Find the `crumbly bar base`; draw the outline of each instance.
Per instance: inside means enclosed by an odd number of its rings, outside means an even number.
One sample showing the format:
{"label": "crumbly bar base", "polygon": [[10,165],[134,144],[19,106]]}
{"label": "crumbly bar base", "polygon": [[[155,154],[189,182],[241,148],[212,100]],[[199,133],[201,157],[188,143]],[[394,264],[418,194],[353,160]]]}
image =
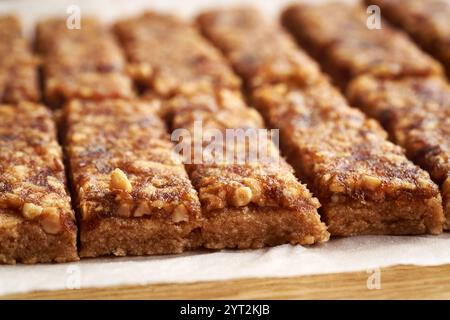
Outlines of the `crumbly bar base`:
{"label": "crumbly bar base", "polygon": [[349,236],[361,234],[378,235],[386,234],[395,235],[410,235],[430,233],[431,234],[440,234],[442,231],[442,211],[440,198],[433,198],[422,201],[417,201],[413,198],[398,199],[390,201],[375,202],[365,202],[345,197],[343,200],[336,203],[331,200],[326,201],[322,200],[322,216],[329,229],[330,233],[337,236]]}
{"label": "crumbly bar base", "polygon": [[320,218],[318,214],[313,210],[305,211],[299,211],[280,208],[262,207],[243,207],[239,208],[228,208],[224,210],[219,210],[208,213],[202,228],[202,236],[205,248],[216,249],[232,248],[245,249],[250,248],[254,249],[266,246],[273,246],[287,243],[294,244],[309,245],[324,242],[329,239],[329,234],[323,224],[319,224]]}
{"label": "crumbly bar base", "polygon": [[29,264],[58,262],[58,263],[75,261],[79,260],[76,248],[77,239],[75,223],[67,221],[74,232],[58,234],[57,235],[44,232],[39,222],[31,221],[27,221],[13,214],[3,212],[0,208],[0,263],[9,264],[22,263]]}
{"label": "crumbly bar base", "polygon": [[159,219],[144,218],[140,219],[136,218],[126,219],[118,217],[105,217],[92,224],[82,222],[80,228],[82,232],[80,235],[80,257],[95,257],[109,255],[118,256],[168,254],[174,254],[198,248],[202,245],[202,241],[199,229],[193,229],[191,223],[183,223],[176,225],[168,223],[163,220]]}

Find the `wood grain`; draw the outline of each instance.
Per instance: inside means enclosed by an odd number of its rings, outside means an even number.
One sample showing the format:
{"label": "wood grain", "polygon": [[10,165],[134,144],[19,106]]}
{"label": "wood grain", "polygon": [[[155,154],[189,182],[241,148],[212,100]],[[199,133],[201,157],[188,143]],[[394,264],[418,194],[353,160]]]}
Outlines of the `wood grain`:
{"label": "wood grain", "polygon": [[184,284],[161,284],[155,285],[101,288],[39,292],[5,296],[1,299],[450,299],[450,265],[432,267],[398,266],[381,269],[381,289],[367,289],[367,281],[370,274],[365,271],[348,273],[306,276],[287,278],[241,279],[243,280],[204,282]]}

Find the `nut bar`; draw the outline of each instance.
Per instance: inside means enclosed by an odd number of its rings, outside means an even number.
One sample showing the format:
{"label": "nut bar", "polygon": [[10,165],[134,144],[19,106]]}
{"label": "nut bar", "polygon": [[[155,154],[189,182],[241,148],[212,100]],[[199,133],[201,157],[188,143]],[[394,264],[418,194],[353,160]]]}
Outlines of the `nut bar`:
{"label": "nut bar", "polygon": [[409,158],[421,166],[429,172],[433,180],[441,186],[444,208],[447,219],[446,228],[450,228],[450,87],[446,81],[440,77],[422,78],[412,78],[399,80],[377,79],[367,76],[361,76],[350,83],[348,90],[348,97],[353,104],[358,106],[369,115],[379,120],[388,131],[393,141],[405,148]]}
{"label": "nut bar", "polygon": [[132,77],[139,86],[145,89],[150,89],[160,96],[165,97],[170,97],[176,94],[190,94],[200,92],[213,91],[217,87],[221,87],[240,90],[240,81],[231,71],[218,51],[208,44],[192,26],[172,16],[164,15],[149,12],[139,17],[119,22],[115,25],[114,30],[124,47],[129,63],[128,70]]}
{"label": "nut bar", "polygon": [[60,106],[69,99],[85,99],[98,100],[112,98],[132,98],[134,94],[131,81],[124,73],[125,61],[120,49],[112,36],[93,18],[86,18],[82,20],[80,29],[68,29],[65,19],[53,19],[43,20],[38,24],[36,37],[37,47],[43,57],[44,89],[45,98],[49,104],[56,107]]}
{"label": "nut bar", "polygon": [[396,25],[402,28],[407,32],[425,49],[440,60],[445,66],[448,72],[450,72],[450,26],[448,22],[450,15],[450,2],[441,0],[410,0],[406,1],[398,0],[366,0],[367,5],[375,4],[381,8],[383,16]]}
{"label": "nut bar", "polygon": [[65,262],[78,260],[76,241],[77,231],[74,214],[71,208],[70,198],[66,184],[64,167],[62,161],[62,152],[56,140],[56,132],[51,113],[44,106],[35,104],[31,102],[22,102],[15,105],[0,105],[0,249],[0,263],[13,264],[17,262],[28,263]]}
{"label": "nut bar", "polygon": [[37,71],[38,62],[37,58],[32,55],[28,45],[21,33],[21,26],[19,20],[14,16],[0,16],[0,103],[16,103],[22,101],[35,101],[39,100],[38,76]]}
{"label": "nut bar", "polygon": [[[187,131],[187,136],[183,134],[183,141],[196,152],[199,143],[204,157],[198,161],[193,158],[185,157],[186,166],[194,187],[198,190],[204,219],[202,234],[205,247],[214,249],[229,248],[257,248],[285,243],[298,244],[310,244],[327,241],[329,235],[317,212],[319,205],[317,199],[313,198],[307,188],[296,180],[290,167],[279,154],[278,150],[266,134],[252,140],[250,131],[264,126],[260,116],[255,110],[246,107],[240,94],[226,90],[219,90],[215,95],[201,94],[190,96],[177,96],[170,101],[170,108],[176,111],[172,121],[174,129],[181,129]],[[229,144],[230,140],[215,139],[215,151],[220,150],[227,155],[222,158],[215,152],[212,158],[206,157],[206,150],[212,141],[207,137],[211,131],[216,138],[218,132],[224,138],[231,129],[237,129],[250,134],[242,139],[236,134],[235,143]],[[198,134],[195,130],[195,121],[201,121],[203,134],[198,142],[194,137]],[[253,151],[250,146],[256,145],[267,155],[252,158]]]}
{"label": "nut bar", "polygon": [[433,74],[442,74],[442,67],[426,54],[420,51],[410,40],[406,35],[390,27],[386,22],[382,20],[382,29],[369,29],[367,25],[367,15],[362,7],[339,3],[329,3],[321,5],[294,5],[286,9],[282,16],[282,22],[297,38],[302,45],[318,58],[323,67],[333,78],[339,86],[345,87],[352,78],[361,74],[370,74],[380,77],[388,78],[406,76],[425,76]]}
{"label": "nut bar", "polygon": [[198,16],[197,21],[204,35],[223,51],[238,74],[242,77],[249,88],[255,88],[264,84],[286,82],[291,82],[301,84],[311,84],[320,77],[319,67],[305,53],[297,49],[293,40],[277,25],[266,22],[257,10],[249,8],[236,8],[234,9],[210,11]]}
{"label": "nut bar", "polygon": [[180,158],[174,151],[163,123],[157,115],[158,101],[147,102],[116,100],[90,101],[73,100],[66,105],[64,112],[67,129],[65,142],[69,159],[71,176],[76,196],[76,204],[79,216],[80,236],[80,257],[93,257],[105,255],[114,255],[118,256],[178,253],[201,245],[200,232],[201,218],[200,205],[197,195],[190,182]]}
{"label": "nut bar", "polygon": [[270,125],[280,129],[280,140],[284,151],[296,170],[299,176],[303,178],[322,204],[321,213],[330,233],[339,236],[347,236],[361,234],[391,234],[396,235],[429,233],[436,234],[442,232],[444,218],[439,190],[427,173],[408,161],[401,148],[387,141],[386,134],[374,120],[367,119],[360,111],[349,107],[344,99],[325,79],[322,83],[302,89],[283,84],[263,87],[255,91],[253,96],[255,105],[264,115]]}

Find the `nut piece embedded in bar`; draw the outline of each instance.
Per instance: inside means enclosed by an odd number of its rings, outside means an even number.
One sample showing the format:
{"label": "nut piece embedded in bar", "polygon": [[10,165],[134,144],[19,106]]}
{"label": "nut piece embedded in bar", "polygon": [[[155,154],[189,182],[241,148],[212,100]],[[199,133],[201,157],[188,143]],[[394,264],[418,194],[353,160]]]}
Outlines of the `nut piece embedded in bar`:
{"label": "nut piece embedded in bar", "polygon": [[117,168],[112,171],[111,176],[110,185],[110,189],[111,191],[118,190],[129,193],[132,191],[132,186],[126,175],[123,171],[118,168]]}
{"label": "nut piece embedded in bar", "polygon": [[0,105],[0,157],[2,161],[0,168],[0,263],[34,263],[65,262],[78,260],[77,247],[77,229],[69,195],[67,189],[64,167],[62,163],[62,152],[57,142],[55,126],[51,112],[44,106],[28,102],[22,102],[15,105]]}
{"label": "nut piece embedded in bar", "polygon": [[[310,244],[327,241],[329,235],[317,212],[319,203],[303,185],[297,181],[291,168],[280,155],[278,150],[268,136],[263,135],[258,143],[267,146],[268,160],[246,158],[244,162],[237,162],[235,158],[228,161],[216,161],[201,163],[192,162],[186,165],[194,187],[198,190],[204,216],[204,221],[201,231],[205,246],[209,248],[255,248],[286,243],[299,244]],[[188,96],[178,96],[170,100],[167,108],[172,114],[173,129],[182,128],[193,131],[195,121],[202,120],[204,132],[211,129],[222,132],[233,129],[248,128],[258,129],[264,125],[259,114],[246,106],[239,93],[224,90],[214,94],[200,94]],[[226,145],[224,151],[237,156],[236,150],[242,151],[240,156],[249,154],[248,144],[237,139],[235,144]],[[191,138],[190,142],[194,149],[198,143]],[[205,146],[210,142],[204,140]]]}
{"label": "nut piece embedded in bar", "polygon": [[365,117],[363,113],[348,106],[340,94],[325,79],[322,83],[303,89],[282,85],[265,87],[254,92],[254,105],[263,112],[271,126],[280,128],[280,139],[283,149],[300,176],[305,178],[309,186],[322,204],[322,214],[329,228],[331,234],[345,236],[359,234],[400,234],[441,233],[444,220],[441,199],[437,186],[430,180],[429,175],[407,159],[401,148],[386,140],[386,135],[380,126]]}
{"label": "nut piece embedded in bar", "polygon": [[160,101],[107,100],[99,101],[80,101],[74,100],[67,104],[64,110],[67,126],[66,146],[74,188],[77,195],[77,205],[82,209],[80,221],[80,255],[84,257],[93,257],[105,255],[140,255],[177,253],[202,245],[196,230],[201,226],[200,203],[196,192],[192,186],[179,156],[175,153],[164,123],[158,116]]}
{"label": "nut piece embedded in bar", "polygon": [[[438,77],[393,79],[380,79],[370,76],[360,76],[353,80],[349,85],[347,93],[351,103],[360,107],[364,112],[380,121],[389,133],[394,141],[405,149],[408,156],[430,173],[431,177],[437,184],[442,185],[442,194],[445,214],[447,218],[447,229],[450,224],[450,207],[448,203],[449,199],[444,190],[445,180],[450,174],[450,86],[444,78]],[[429,179],[418,180],[418,185],[426,188],[429,183]]]}

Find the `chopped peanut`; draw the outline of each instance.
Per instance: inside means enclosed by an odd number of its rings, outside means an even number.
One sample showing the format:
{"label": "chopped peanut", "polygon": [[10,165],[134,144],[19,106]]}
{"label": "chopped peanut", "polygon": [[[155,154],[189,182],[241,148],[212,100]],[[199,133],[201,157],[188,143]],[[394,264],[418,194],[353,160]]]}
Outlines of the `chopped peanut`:
{"label": "chopped peanut", "polygon": [[117,168],[112,171],[111,175],[110,186],[110,191],[117,190],[123,191],[129,193],[132,191],[132,186],[126,175],[123,171],[118,168]]}

